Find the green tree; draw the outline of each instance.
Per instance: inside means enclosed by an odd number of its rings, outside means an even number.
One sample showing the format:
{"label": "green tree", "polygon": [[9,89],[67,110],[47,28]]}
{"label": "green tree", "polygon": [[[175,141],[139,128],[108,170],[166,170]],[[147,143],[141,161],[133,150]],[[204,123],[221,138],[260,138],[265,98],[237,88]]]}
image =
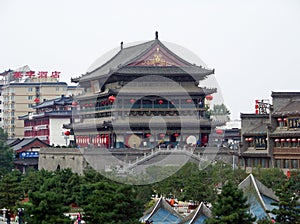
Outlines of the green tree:
{"label": "green tree", "polygon": [[93,189],[86,197],[87,204],[82,206],[83,207],[85,216],[83,218],[91,223],[122,224],[139,224],[139,219],[142,215],[143,207],[142,203],[136,197],[137,193],[133,187],[128,185],[124,185],[115,183],[111,181],[106,181],[104,180],[97,183],[91,184],[87,184],[86,189]]}
{"label": "green tree", "polygon": [[223,186],[220,196],[219,194],[215,203],[213,203],[212,211],[213,217],[206,222],[209,224],[241,224],[239,223],[248,224],[252,224],[255,220],[255,218],[251,216],[248,212],[249,206],[246,202],[248,201],[244,196],[242,190],[238,189],[236,185],[229,181]]}
{"label": "green tree", "polygon": [[44,181],[40,185],[37,189],[29,191],[29,203],[25,207],[26,221],[33,224],[40,224],[69,223],[70,219],[64,216],[65,212],[69,211],[69,207],[65,206],[65,198],[63,194],[63,191],[60,174],[53,172],[43,171],[38,174],[38,181]]}
{"label": "green tree", "polygon": [[11,171],[13,167],[13,151],[7,144],[7,135],[1,127],[0,129],[0,171],[1,175],[5,174]]}
{"label": "green tree", "polygon": [[16,202],[24,197],[23,196],[22,190],[20,186],[21,178],[21,173],[17,170],[3,176],[0,181],[0,208],[7,207],[5,208],[10,208],[14,207]]}
{"label": "green tree", "polygon": [[279,209],[274,209],[271,211],[275,216],[276,214],[276,222],[284,224],[291,224],[300,223],[300,212],[298,201],[299,197],[297,192],[293,189],[292,181],[288,180],[278,189],[276,190],[276,194],[279,198],[279,202],[273,204],[279,207],[277,208]]}

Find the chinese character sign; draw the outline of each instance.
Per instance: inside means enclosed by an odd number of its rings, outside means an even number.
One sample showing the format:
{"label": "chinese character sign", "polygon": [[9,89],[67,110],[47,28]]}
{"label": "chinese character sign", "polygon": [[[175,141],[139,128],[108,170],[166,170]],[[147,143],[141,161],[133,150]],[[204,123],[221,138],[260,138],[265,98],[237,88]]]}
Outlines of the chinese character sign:
{"label": "chinese character sign", "polygon": [[51,77],[54,78],[59,78],[60,76],[59,77],[60,72],[56,71],[53,71]]}
{"label": "chinese character sign", "polygon": [[38,78],[47,78],[48,72],[46,71],[39,71],[38,74]]}
{"label": "chinese character sign", "polygon": [[[25,76],[29,78],[32,78],[36,76],[36,72],[34,71],[30,71],[24,72],[20,71],[17,71],[13,72],[13,77],[17,79],[22,79],[24,75]],[[37,73],[37,77],[40,78],[48,78],[48,73],[48,71],[40,71],[38,72]],[[49,76],[51,78],[57,78],[57,80],[60,76],[60,73],[62,72],[56,71],[52,71],[51,76]]]}

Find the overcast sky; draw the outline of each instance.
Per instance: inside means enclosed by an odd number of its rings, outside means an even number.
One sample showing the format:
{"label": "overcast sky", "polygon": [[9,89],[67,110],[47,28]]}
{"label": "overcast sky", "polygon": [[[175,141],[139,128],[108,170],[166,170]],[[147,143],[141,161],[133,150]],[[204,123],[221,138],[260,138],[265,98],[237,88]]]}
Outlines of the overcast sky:
{"label": "overcast sky", "polygon": [[159,40],[175,43],[190,50],[201,58],[209,68],[215,68],[215,77],[219,85],[225,103],[231,112],[231,119],[239,119],[241,113],[254,113],[254,99],[270,99],[271,91],[299,91],[300,60],[300,0],[194,0],[181,1],[177,0],[155,0],[99,1],[53,0],[49,1],[31,0],[2,0],[0,4],[0,72],[9,69],[14,69],[28,64],[33,71],[62,71],[61,80],[70,82],[70,78],[83,74],[96,59],[108,51],[118,46],[121,41],[128,43],[136,41],[153,40],[155,31],[159,31]]}

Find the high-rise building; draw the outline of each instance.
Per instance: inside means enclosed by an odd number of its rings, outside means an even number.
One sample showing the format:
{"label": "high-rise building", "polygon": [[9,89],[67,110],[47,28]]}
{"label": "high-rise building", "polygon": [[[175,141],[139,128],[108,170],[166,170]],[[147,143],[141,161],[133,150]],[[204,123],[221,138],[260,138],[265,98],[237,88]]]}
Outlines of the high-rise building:
{"label": "high-rise building", "polygon": [[32,107],[46,100],[57,98],[62,95],[66,95],[70,92],[78,91],[75,88],[69,89],[67,83],[59,81],[59,72],[55,71],[48,75],[48,72],[37,72],[31,71],[27,65],[19,69],[7,71],[1,74],[3,83],[2,90],[2,99],[1,104],[3,104],[2,116],[4,129],[7,133],[9,138],[20,138],[24,136],[24,124],[23,120],[19,120],[18,117],[36,111]]}

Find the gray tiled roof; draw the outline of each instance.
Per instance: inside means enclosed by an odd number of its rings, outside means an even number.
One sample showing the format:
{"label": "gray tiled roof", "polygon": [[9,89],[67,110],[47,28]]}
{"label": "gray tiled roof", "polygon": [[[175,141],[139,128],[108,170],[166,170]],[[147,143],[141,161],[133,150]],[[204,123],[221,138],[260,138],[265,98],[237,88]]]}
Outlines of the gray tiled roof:
{"label": "gray tiled roof", "polygon": [[258,125],[252,129],[244,133],[245,136],[248,135],[246,136],[251,135],[265,135],[267,132],[267,124],[263,123],[262,123]]}
{"label": "gray tiled roof", "polygon": [[296,129],[288,129],[290,130],[285,129],[278,127],[280,128],[276,128],[276,130],[271,133],[270,136],[273,137],[300,137],[300,130]]}
{"label": "gray tiled roof", "polygon": [[[12,147],[13,150],[16,151],[20,150],[21,149],[25,146],[35,141],[42,141],[37,138],[23,138],[20,142]],[[46,143],[43,144],[47,145]]]}
{"label": "gray tiled roof", "polygon": [[273,115],[279,115],[283,116],[296,115],[296,114],[299,115],[300,113],[300,101],[298,100],[294,100],[296,101],[293,101],[288,104],[282,108],[281,108],[278,110],[273,112]]}
{"label": "gray tiled roof", "polygon": [[[144,73],[145,72],[150,72],[150,70],[145,69],[141,68],[137,69],[138,68],[128,68],[130,67],[124,68],[128,65],[144,55],[156,45],[158,44],[177,59],[187,66],[186,68],[183,68],[183,71],[190,74],[193,73],[201,74],[201,75],[213,73],[213,70],[204,69],[198,66],[193,65],[186,61],[181,58],[172,52],[163,44],[157,39],[155,40],[136,45],[130,47],[124,48],[117,53],[117,54],[104,64],[98,68],[84,75],[80,78],[80,82],[94,79],[97,77],[101,77],[108,76],[116,72],[133,73],[141,72],[142,69]],[[163,68],[163,66],[158,66],[160,69],[155,70],[154,66],[150,69],[157,72],[161,69],[171,69],[169,68]],[[176,69],[175,73],[181,72],[180,69]]]}
{"label": "gray tiled roof", "polygon": [[61,97],[49,100],[47,100],[38,105],[32,108],[38,109],[36,108],[44,108],[49,107],[55,105],[71,105],[73,101],[73,98],[71,97],[61,96]]}
{"label": "gray tiled roof", "polygon": [[112,58],[104,64],[98,68],[91,72],[84,75],[80,78],[80,81],[83,81],[95,78],[96,77],[108,74],[110,74],[117,69],[117,68],[126,64],[138,56],[150,47],[155,44],[155,40],[154,40],[152,41],[151,41],[140,44],[126,48],[125,48],[121,50]]}

